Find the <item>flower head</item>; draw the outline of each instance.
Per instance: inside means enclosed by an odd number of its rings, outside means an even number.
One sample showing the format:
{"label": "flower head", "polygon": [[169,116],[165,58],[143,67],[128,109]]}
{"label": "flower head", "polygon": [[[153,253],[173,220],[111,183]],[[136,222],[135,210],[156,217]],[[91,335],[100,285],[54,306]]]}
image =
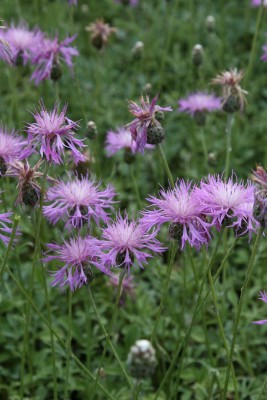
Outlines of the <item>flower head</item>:
{"label": "flower head", "polygon": [[34,84],[39,84],[42,80],[47,79],[58,80],[62,74],[60,64],[61,60],[72,70],[73,66],[72,57],[80,55],[79,54],[78,50],[70,45],[75,39],[77,35],[67,38],[60,42],[59,41],[57,35],[53,40],[45,38],[37,48],[34,56],[31,61],[38,66],[33,73],[31,79],[36,83]]}
{"label": "flower head", "polygon": [[223,224],[229,227],[234,227],[238,235],[242,235],[249,232],[250,236],[252,232],[255,232],[259,225],[255,218],[253,216],[253,209],[255,188],[252,183],[248,182],[246,185],[241,182],[235,182],[233,177],[230,177],[227,182],[224,182],[219,175],[215,176],[209,176],[207,181],[202,181],[199,188],[195,188],[195,195],[202,209],[204,214],[211,217],[213,222],[219,230]]}
{"label": "flower head", "polygon": [[66,117],[67,106],[65,105],[62,111],[59,113],[59,105],[55,104],[53,111],[48,112],[42,102],[40,112],[32,113],[36,121],[35,123],[28,124],[27,128],[28,138],[28,149],[26,149],[24,155],[27,156],[33,152],[40,144],[40,155],[45,157],[47,161],[51,161],[57,164],[63,163],[61,155],[64,153],[64,149],[69,149],[76,164],[80,161],[85,161],[85,158],[76,147],[82,148],[85,146],[82,141],[74,137],[74,130],[78,129],[78,124]]}
{"label": "flower head", "polygon": [[108,185],[104,190],[100,191],[100,184],[88,179],[88,175],[80,179],[76,177],[72,180],[67,182],[59,181],[55,186],[48,189],[47,196],[47,201],[52,202],[50,205],[44,206],[44,214],[53,225],[62,218],[66,222],[66,226],[70,226],[76,228],[81,228],[84,223],[90,223],[92,218],[98,225],[100,220],[103,220],[106,224],[109,220],[109,216],[107,212],[107,208],[113,210],[112,204],[114,203],[113,198],[115,196],[115,192],[112,186]]}
{"label": "flower head", "polygon": [[158,143],[164,138],[164,131],[160,123],[157,121],[155,112],[160,111],[164,112],[168,111],[172,111],[171,107],[161,107],[156,104],[158,96],[152,99],[151,104],[148,96],[144,100],[143,95],[140,100],[140,105],[132,101],[129,102],[129,110],[136,118],[130,123],[127,126],[130,130],[133,139],[136,143],[136,151],[140,151],[143,152],[146,144],[158,144],[153,142],[151,136],[156,131],[161,134],[161,139]]}
{"label": "flower head", "polygon": [[234,69],[230,69],[230,71],[224,71],[220,74],[214,79],[212,80],[211,84],[216,84],[222,86],[222,96],[223,94],[222,108],[227,112],[233,112],[241,109],[242,111],[246,102],[245,96],[249,93],[241,88],[240,83],[244,76],[243,72],[241,71],[238,72],[236,68]]}
{"label": "flower head", "polygon": [[101,19],[99,19],[89,25],[84,29],[89,32],[90,32],[91,41],[94,46],[99,49],[100,49],[106,46],[108,42],[108,40],[111,34],[117,31],[117,28],[113,27],[112,27],[107,23],[106,23]]}
{"label": "flower head", "polygon": [[[251,0],[251,5],[256,7],[261,5],[262,1],[262,0]],[[267,0],[263,0],[263,5],[266,7],[267,7]]]}
{"label": "flower head", "polygon": [[102,251],[100,255],[100,261],[103,266],[108,268],[113,267],[124,267],[130,269],[134,264],[135,260],[141,269],[143,268],[143,264],[146,264],[148,259],[153,256],[146,251],[149,250],[155,253],[162,253],[165,249],[155,237],[157,232],[147,233],[146,228],[137,221],[131,221],[126,214],[124,218],[119,214],[115,222],[109,223],[107,227],[102,230],[102,238],[100,241],[100,247]]}
{"label": "flower head", "polygon": [[12,161],[19,158],[23,147],[26,143],[26,141],[21,137],[15,134],[15,132],[13,131],[9,133],[2,127],[0,127],[0,176],[5,174],[7,170],[8,166],[7,164]]}
{"label": "flower head", "polygon": [[7,29],[5,33],[5,37],[11,47],[13,53],[14,61],[17,64],[23,63],[25,65],[28,61],[32,59],[32,57],[37,50],[44,38],[44,35],[39,29],[29,30],[26,23],[21,23],[17,26],[13,25]]}
{"label": "flower head", "polygon": [[[69,286],[72,291],[92,281],[93,277],[91,266],[95,266],[104,273],[109,274],[109,272],[97,262],[98,245],[96,240],[91,237],[84,238],[79,237],[64,241],[63,245],[53,244],[47,244],[49,251],[46,253],[46,257],[42,260],[45,262],[49,262],[56,259],[58,262],[63,263],[63,266],[59,268],[57,272],[50,272],[54,279],[51,286]],[[50,254],[50,252],[54,252],[56,254]]]}
{"label": "flower head", "polygon": [[[113,155],[122,149],[129,150],[133,153],[137,152],[136,148],[137,146],[135,141],[133,141],[132,136],[130,130],[122,127],[121,127],[114,131],[109,131],[107,132],[106,143],[106,150],[109,157]],[[144,147],[149,149],[154,148],[154,147],[155,146],[146,144]]]}
{"label": "flower head", "polygon": [[190,182],[185,182],[182,179],[176,183],[174,189],[170,189],[166,191],[160,189],[160,198],[158,198],[151,196],[147,199],[155,209],[151,210],[144,210],[141,222],[148,229],[154,226],[160,226],[167,221],[170,224],[169,229],[170,236],[181,241],[181,248],[183,249],[187,241],[192,247],[199,249],[202,244],[207,244],[210,237],[209,231],[210,225],[206,220],[203,214],[202,209],[197,198],[194,194],[194,188]]}
{"label": "flower head", "polygon": [[194,117],[197,113],[204,113],[209,112],[220,109],[221,107],[221,103],[220,98],[217,97],[211,94],[209,94],[201,92],[197,92],[188,96],[187,98],[179,100],[178,105],[179,103],[179,110],[180,112],[184,112],[189,114]]}
{"label": "flower head", "polygon": [[10,218],[12,214],[12,212],[8,212],[0,214],[0,240],[6,245],[4,246],[8,246],[9,241],[12,230],[12,222]]}
{"label": "flower head", "polygon": [[[259,299],[266,303],[267,303],[267,295],[265,291],[261,292],[260,291],[260,295]],[[252,323],[257,324],[261,324],[259,325],[266,324],[267,322],[267,320],[258,320],[260,321],[255,321]]]}

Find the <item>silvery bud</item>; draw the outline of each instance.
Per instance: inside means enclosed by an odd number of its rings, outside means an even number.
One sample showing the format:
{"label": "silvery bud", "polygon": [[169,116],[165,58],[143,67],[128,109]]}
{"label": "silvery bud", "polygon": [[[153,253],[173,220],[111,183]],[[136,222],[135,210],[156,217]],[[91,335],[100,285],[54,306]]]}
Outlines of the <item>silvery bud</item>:
{"label": "silvery bud", "polygon": [[157,363],[155,350],[150,341],[144,339],[142,340],[137,340],[136,342],[130,349],[127,360],[127,364],[131,375],[137,379],[146,378],[152,376],[156,367]]}
{"label": "silvery bud", "polygon": [[195,66],[198,67],[202,64],[203,60],[203,46],[201,44],[197,44],[193,47],[192,54],[192,61]]}
{"label": "silvery bud", "polygon": [[137,41],[133,47],[132,49],[132,53],[133,57],[139,59],[143,55],[144,49],[144,43],[141,41]]}
{"label": "silvery bud", "polygon": [[205,23],[206,27],[209,32],[213,32],[215,31],[216,23],[215,17],[211,15],[209,15],[206,19]]}

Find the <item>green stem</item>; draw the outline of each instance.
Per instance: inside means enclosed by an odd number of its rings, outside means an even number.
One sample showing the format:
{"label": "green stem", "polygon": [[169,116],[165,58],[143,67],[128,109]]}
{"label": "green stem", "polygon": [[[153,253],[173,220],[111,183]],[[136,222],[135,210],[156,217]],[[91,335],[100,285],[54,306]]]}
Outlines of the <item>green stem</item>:
{"label": "green stem", "polygon": [[69,290],[68,303],[68,333],[66,347],[67,358],[66,363],[65,387],[64,394],[64,400],[68,400],[68,389],[69,375],[70,367],[71,349],[72,329],[72,292],[70,288]]}
{"label": "green stem", "polygon": [[231,138],[232,133],[233,117],[233,113],[229,113],[227,114],[227,118],[226,135],[226,152],[225,171],[225,182],[226,182],[229,176],[230,160],[230,155],[232,151],[232,147],[231,143],[232,139]]}
{"label": "green stem", "polygon": [[18,225],[20,221],[20,216],[16,215],[14,217],[11,234],[9,242],[6,250],[5,253],[2,263],[0,267],[0,281],[5,270],[9,256],[13,244],[15,239],[17,228]]}
{"label": "green stem", "polygon": [[245,278],[241,291],[237,312],[234,324],[233,333],[230,350],[230,354],[227,367],[225,382],[223,396],[223,400],[227,398],[227,392],[230,372],[230,368],[232,363],[235,345],[238,329],[240,319],[245,298],[246,293],[254,267],[254,261],[256,256],[260,241],[263,232],[263,228],[260,228],[255,241],[252,251],[250,259]]}
{"label": "green stem", "polygon": [[157,326],[159,321],[166,298],[168,293],[168,289],[170,281],[171,273],[173,268],[176,251],[177,244],[173,240],[171,251],[170,260],[168,266],[162,293],[161,297],[160,304],[157,311],[156,318],[152,332],[150,341],[154,344]]}
{"label": "green stem", "polygon": [[244,80],[244,87],[249,80],[249,79],[252,69],[254,62],[256,52],[256,48],[258,36],[260,31],[260,27],[264,11],[264,0],[262,0],[261,3],[261,4],[258,10],[257,20],[256,25],[256,30],[253,39],[252,47],[251,49],[249,61],[246,74]]}
{"label": "green stem", "polygon": [[263,386],[262,386],[259,394],[257,398],[257,400],[261,400],[263,397],[261,396],[265,395],[264,399],[265,398],[266,400],[267,390],[267,376],[264,381]]}
{"label": "green stem", "polygon": [[[12,272],[7,266],[6,269],[8,273],[11,278],[16,284],[19,289],[23,295],[31,305],[32,307],[36,312],[49,329],[50,331],[53,335],[58,341],[58,343],[63,350],[65,351],[66,347],[64,340],[61,338],[55,330],[36,305],[31,297],[16,278],[14,274]],[[84,365],[72,351],[71,352],[71,357],[82,371],[95,383],[96,379],[93,375]],[[114,400],[116,400],[105,388],[102,384],[98,382],[97,384],[98,386],[107,397],[107,399]]]}
{"label": "green stem", "polygon": [[142,202],[139,189],[139,185],[137,183],[135,175],[134,165],[132,163],[130,166],[132,182],[134,187],[135,192],[138,206],[140,210],[142,207]]}
{"label": "green stem", "polygon": [[192,254],[192,250],[190,245],[188,244],[187,246],[189,257],[193,272],[195,281],[196,282],[196,286],[198,289],[199,283],[198,276],[196,271],[194,259]]}
{"label": "green stem", "polygon": [[205,166],[207,163],[208,157],[208,153],[207,148],[205,136],[203,130],[203,128],[201,128],[200,131],[200,135],[202,146],[204,156],[205,160]]}
{"label": "green stem", "polygon": [[167,175],[169,180],[170,185],[171,183],[172,188],[174,188],[174,183],[171,171],[170,170],[169,166],[164,153],[162,147],[160,143],[158,146],[161,158],[163,164]]}

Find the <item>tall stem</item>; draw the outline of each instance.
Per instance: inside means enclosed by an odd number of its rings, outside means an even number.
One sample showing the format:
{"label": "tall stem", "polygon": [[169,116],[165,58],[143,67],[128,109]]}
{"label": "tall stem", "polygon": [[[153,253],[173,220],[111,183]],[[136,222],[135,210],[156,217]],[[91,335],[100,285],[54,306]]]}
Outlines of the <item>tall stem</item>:
{"label": "tall stem", "polygon": [[233,117],[233,113],[228,113],[227,116],[226,136],[226,152],[225,171],[225,180],[226,182],[229,176],[230,161],[230,157],[232,150],[232,146],[231,141],[232,143],[232,137],[231,139],[232,133]]}
{"label": "tall stem", "polygon": [[0,281],[5,270],[11,249],[14,242],[18,225],[20,220],[20,216],[16,215],[14,217],[11,235],[10,238],[2,263],[0,267]]}
{"label": "tall stem", "polygon": [[158,146],[161,158],[163,164],[167,175],[169,180],[170,185],[171,183],[172,188],[174,188],[174,183],[171,171],[170,170],[169,166],[167,161],[163,150],[161,144],[158,145]]}
{"label": "tall stem", "polygon": [[68,298],[68,333],[66,347],[67,358],[66,362],[66,366],[65,385],[64,396],[64,400],[68,400],[68,392],[69,372],[70,368],[71,348],[72,328],[72,293],[71,289],[69,289]]}
{"label": "tall stem", "polygon": [[248,286],[254,267],[254,261],[256,256],[260,241],[263,232],[263,228],[260,228],[255,241],[252,251],[250,259],[245,278],[242,288],[236,316],[234,324],[233,333],[230,350],[230,354],[227,367],[225,382],[223,396],[223,400],[227,398],[227,392],[229,380],[230,370],[233,359],[234,350],[238,329],[240,319],[245,298],[246,293]]}

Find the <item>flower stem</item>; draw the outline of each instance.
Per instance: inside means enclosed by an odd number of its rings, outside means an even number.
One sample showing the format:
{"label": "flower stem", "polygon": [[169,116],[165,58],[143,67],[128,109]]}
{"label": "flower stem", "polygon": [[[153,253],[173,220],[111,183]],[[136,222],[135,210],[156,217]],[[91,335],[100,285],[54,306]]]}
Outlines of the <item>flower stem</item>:
{"label": "flower stem", "polygon": [[157,327],[161,314],[166,298],[168,293],[168,289],[170,280],[171,274],[173,268],[176,251],[177,244],[173,241],[172,245],[170,258],[166,274],[165,281],[161,297],[160,304],[157,311],[156,318],[152,332],[150,341],[153,343],[155,340],[155,336]]}
{"label": "flower stem", "polygon": [[260,228],[255,241],[252,251],[250,259],[245,278],[241,291],[237,312],[234,324],[233,333],[230,350],[230,353],[227,368],[223,395],[222,399],[225,400],[227,397],[227,392],[229,380],[230,370],[233,358],[234,350],[238,329],[240,319],[245,298],[246,293],[254,267],[254,261],[256,256],[260,241],[263,232],[263,228]]}
{"label": "flower stem", "polygon": [[6,250],[5,253],[2,263],[0,267],[0,282],[4,272],[9,256],[10,252],[12,248],[13,243],[15,239],[17,228],[20,221],[20,216],[16,215],[14,217],[10,239]]}
{"label": "flower stem", "polygon": [[170,170],[169,166],[164,153],[162,148],[161,144],[158,144],[158,146],[161,158],[163,164],[167,175],[169,180],[170,185],[171,183],[172,188],[174,188],[174,183],[171,171]]}
{"label": "flower stem", "polygon": [[140,194],[139,187],[137,183],[135,175],[134,166],[131,164],[130,166],[132,182],[134,187],[134,189],[136,196],[137,201],[139,209],[143,208],[142,207],[142,202]]}
{"label": "flower stem", "polygon": [[71,349],[72,329],[72,293],[71,289],[69,289],[68,298],[68,333],[66,347],[67,356],[66,365],[65,385],[64,396],[64,400],[68,400],[68,391],[69,373],[70,367]]}
{"label": "flower stem", "polygon": [[[12,272],[7,266],[6,269],[8,273],[11,278],[16,284],[19,289],[23,295],[31,305],[32,307],[36,312],[49,329],[50,331],[53,335],[58,341],[58,343],[63,350],[65,351],[66,347],[64,340],[61,338],[55,330],[50,323],[44,316],[40,310],[34,302],[32,298],[23,287]],[[80,369],[95,383],[96,379],[90,371],[84,365],[72,351],[71,352],[71,357],[75,362]],[[101,383],[97,382],[98,386],[107,397],[107,399],[114,400],[116,400],[105,388]]]}
{"label": "flower stem", "polygon": [[232,144],[231,146],[232,137],[231,139],[232,133],[232,127],[234,119],[233,117],[233,113],[228,113],[227,116],[227,124],[225,132],[226,132],[226,152],[225,171],[225,182],[226,182],[229,176],[230,160],[230,155],[232,151]]}

